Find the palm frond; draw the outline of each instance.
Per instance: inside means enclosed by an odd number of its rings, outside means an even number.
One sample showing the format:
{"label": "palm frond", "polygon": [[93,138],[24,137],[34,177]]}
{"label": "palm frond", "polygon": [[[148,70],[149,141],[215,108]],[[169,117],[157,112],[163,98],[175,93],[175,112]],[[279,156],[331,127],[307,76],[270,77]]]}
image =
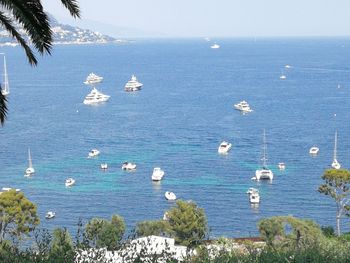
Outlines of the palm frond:
{"label": "palm frond", "polygon": [[13,24],[12,20],[8,17],[2,12],[0,10],[0,24],[3,25],[6,30],[10,33],[12,37],[16,39],[23,48],[25,51],[30,64],[35,65],[37,64],[37,60],[33,52],[26,42],[22,37],[20,33],[18,32]]}
{"label": "palm frond", "polygon": [[75,18],[80,18],[80,11],[79,7],[78,2],[77,0],[61,0],[62,4],[68,9],[71,15]]}
{"label": "palm frond", "polygon": [[1,86],[0,89],[0,124],[3,125],[4,125],[4,123],[7,117],[7,100],[6,96],[3,95],[1,91]]}

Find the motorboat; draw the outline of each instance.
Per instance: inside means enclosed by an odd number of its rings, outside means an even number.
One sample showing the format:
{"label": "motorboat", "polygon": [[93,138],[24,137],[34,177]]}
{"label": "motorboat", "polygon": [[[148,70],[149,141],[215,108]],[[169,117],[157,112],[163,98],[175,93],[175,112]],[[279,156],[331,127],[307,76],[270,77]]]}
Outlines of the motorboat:
{"label": "motorboat", "polygon": [[92,158],[90,157],[95,157],[99,155],[100,153],[100,151],[96,149],[94,149],[90,150],[90,152],[88,153],[88,157]]}
{"label": "motorboat", "polygon": [[109,100],[110,96],[108,95],[106,95],[99,91],[94,87],[91,91],[85,98],[83,102],[86,105],[92,105],[101,103],[106,102]]}
{"label": "motorboat", "polygon": [[234,104],[234,108],[244,113],[251,112],[253,111],[250,107],[248,103],[244,100],[236,104]]}
{"label": "motorboat", "polygon": [[255,204],[261,203],[260,202],[260,197],[259,192],[254,192],[249,195],[249,199],[250,203]]}
{"label": "motorboat", "polygon": [[97,84],[103,81],[103,77],[97,75],[92,72],[93,73],[90,73],[87,77],[85,82],[84,83],[84,84],[89,85]]}
{"label": "motorboat", "polygon": [[286,63],[285,68],[291,68],[291,67],[288,63],[287,65]]}
{"label": "motorboat", "polygon": [[175,193],[168,191],[166,191],[165,194],[165,198],[168,200],[176,200],[177,198],[175,194]]}
{"label": "motorboat", "polygon": [[129,170],[129,171],[137,169],[135,168],[138,166],[134,163],[128,162],[124,162],[122,165],[122,169],[125,170]]}
{"label": "motorboat", "polygon": [[248,189],[246,193],[249,194],[251,194],[255,192],[259,192],[259,190],[255,188],[252,187]]}
{"label": "motorboat", "polygon": [[30,149],[28,147],[28,160],[29,164],[27,169],[26,170],[24,175],[25,177],[29,177],[33,175],[35,172],[35,170],[32,164],[32,161]]}
{"label": "motorboat", "polygon": [[101,169],[104,170],[108,169],[108,167],[107,163],[101,163],[100,166]]}
{"label": "motorboat", "polygon": [[221,46],[215,43],[209,47],[213,48],[211,49],[219,49],[220,47]]}
{"label": "motorboat", "polygon": [[218,149],[218,153],[221,154],[227,154],[230,150],[232,146],[232,144],[228,142],[224,141],[219,145]]}
{"label": "motorboat", "polygon": [[311,155],[317,155],[319,151],[319,148],[315,146],[314,146],[310,148],[309,153]]}
{"label": "motorboat", "polygon": [[132,75],[131,80],[129,80],[126,84],[124,89],[129,92],[136,91],[140,90],[142,88],[143,84],[139,82],[138,81],[135,75]]}
{"label": "motorboat", "polygon": [[1,87],[1,92],[3,96],[5,96],[9,95],[10,91],[9,87],[9,83],[7,70],[5,54],[3,52],[4,57],[3,64],[4,67],[3,80]]}
{"label": "motorboat", "polygon": [[163,177],[165,173],[160,167],[155,167],[153,170],[152,177],[151,177],[153,181],[158,181],[162,180]]}
{"label": "motorboat", "polygon": [[337,132],[336,130],[335,137],[334,148],[333,161],[331,167],[332,165],[332,168],[336,169],[340,169],[341,167],[341,166],[337,159]]}
{"label": "motorboat", "polygon": [[267,179],[272,180],[274,175],[273,176],[273,172],[267,167],[267,150],[266,137],[265,130],[264,128],[263,135],[263,152],[261,160],[262,160],[262,167],[261,169],[257,169],[255,175],[256,180],[265,179]]}
{"label": "motorboat", "polygon": [[285,163],[281,162],[278,164],[279,171],[280,170],[285,170],[286,166],[285,167]]}
{"label": "motorboat", "polygon": [[15,190],[17,193],[21,191],[21,189],[14,188],[8,187],[3,187],[1,190],[1,192],[7,192],[13,190]]}
{"label": "motorboat", "polygon": [[48,211],[46,214],[45,218],[47,219],[51,219],[55,217],[56,213],[52,211]]}
{"label": "motorboat", "polygon": [[74,185],[75,184],[75,180],[72,178],[68,178],[67,180],[66,178],[65,185],[67,187],[69,187]]}

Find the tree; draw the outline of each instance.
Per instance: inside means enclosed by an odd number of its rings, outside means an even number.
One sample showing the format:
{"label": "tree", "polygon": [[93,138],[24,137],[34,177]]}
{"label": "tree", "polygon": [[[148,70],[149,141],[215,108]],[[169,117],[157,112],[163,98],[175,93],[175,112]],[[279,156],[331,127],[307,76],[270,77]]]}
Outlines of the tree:
{"label": "tree", "polygon": [[20,239],[22,235],[27,235],[40,223],[39,218],[37,214],[37,210],[36,205],[27,199],[22,192],[18,192],[18,194],[15,190],[11,190],[0,194],[0,243],[4,240],[5,236],[8,235]]}
{"label": "tree", "polygon": [[337,170],[333,169],[328,169],[323,174],[322,178],[325,182],[319,187],[318,191],[323,194],[332,197],[336,203],[336,218],[337,234],[339,237],[341,233],[340,228],[340,219],[348,210],[350,199],[350,171],[345,169],[341,169]]}
{"label": "tree", "polygon": [[197,244],[204,239],[207,234],[208,230],[207,219],[205,213],[203,209],[198,207],[194,202],[190,201],[186,202],[187,201],[178,200],[176,203],[176,207],[174,207],[168,211],[168,222],[170,231],[174,233],[175,241],[180,244],[185,245],[193,245]]}
{"label": "tree", "polygon": [[167,221],[162,220],[158,220],[156,221],[145,221],[137,223],[136,228],[136,235],[140,237],[142,236],[144,237],[153,235],[160,236],[167,235],[169,232],[169,225]]}
{"label": "tree", "polygon": [[73,262],[74,260],[74,252],[72,239],[69,232],[65,229],[56,228],[53,233],[53,238],[51,242],[51,246],[50,257],[51,258],[55,260],[54,262],[60,263],[61,261],[62,263],[69,262]]}
{"label": "tree", "polygon": [[86,237],[91,241],[93,246],[100,248],[107,247],[107,249],[111,250],[116,248],[121,240],[124,234],[125,230],[125,226],[124,219],[117,215],[113,215],[111,221],[104,219],[98,218],[94,218],[88,222],[85,228]]}
{"label": "tree", "polygon": [[[49,17],[44,11],[41,0],[28,0],[24,1],[14,0],[0,0],[0,24],[23,48],[30,64],[35,65],[37,64],[37,60],[32,49],[27,41],[25,40],[24,35],[28,35],[32,44],[37,52],[42,55],[51,53],[53,39],[52,36],[53,33],[49,21]],[[63,5],[75,19],[80,17],[80,12],[77,0],[61,0]],[[0,122],[2,126],[6,118],[6,114],[7,110],[5,97],[1,95],[0,98]],[[25,33],[16,29],[15,24],[19,24]]]}

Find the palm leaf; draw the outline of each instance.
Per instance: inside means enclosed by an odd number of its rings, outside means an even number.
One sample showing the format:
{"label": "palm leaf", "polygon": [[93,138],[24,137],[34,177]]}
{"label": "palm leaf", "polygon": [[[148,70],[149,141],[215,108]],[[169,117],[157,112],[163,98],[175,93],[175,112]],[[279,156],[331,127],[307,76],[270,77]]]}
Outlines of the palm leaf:
{"label": "palm leaf", "polygon": [[77,0],[61,0],[62,4],[68,9],[71,15],[75,18],[80,18],[80,12],[78,2]]}
{"label": "palm leaf", "polygon": [[[0,124],[3,125],[4,125],[4,123],[7,117],[7,98],[3,95],[1,91],[0,90]],[[0,89],[1,90],[1,87]]]}

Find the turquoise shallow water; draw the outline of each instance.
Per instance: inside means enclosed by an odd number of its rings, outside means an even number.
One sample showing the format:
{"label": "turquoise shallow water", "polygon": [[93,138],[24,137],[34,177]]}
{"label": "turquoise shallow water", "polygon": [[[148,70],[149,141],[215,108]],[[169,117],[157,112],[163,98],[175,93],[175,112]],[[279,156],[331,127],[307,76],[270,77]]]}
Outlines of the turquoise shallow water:
{"label": "turquoise shallow water", "polygon": [[[344,167],[350,167],[350,123],[350,39],[259,39],[255,42],[248,39],[220,40],[221,49],[211,50],[208,43],[200,39],[186,40],[141,40],[129,45],[83,46],[55,46],[53,56],[41,58],[38,68],[32,68],[26,64],[23,52],[18,48],[2,48],[6,52],[11,88],[9,103],[10,111],[7,123],[0,131],[0,185],[21,188],[29,198],[37,203],[43,227],[51,228],[64,225],[73,231],[79,219],[87,220],[93,217],[110,217],[114,212],[124,216],[130,231],[138,221],[161,218],[165,210],[175,204],[164,199],[164,191],[174,191],[179,198],[193,200],[206,210],[212,236],[239,236],[257,234],[256,223],[263,217],[288,214],[312,219],[323,225],[333,224],[335,209],[331,201],[317,192],[323,170],[331,165],[334,133],[338,129],[338,159]],[[89,90],[82,83],[91,71],[105,77],[100,89],[112,97],[108,103],[95,107],[83,105],[82,101]],[[250,180],[259,164],[262,141],[262,131],[265,127],[267,135],[269,163],[275,174],[274,182],[254,182]],[[134,73],[145,86],[139,93],[125,93],[122,88]],[[258,208],[251,207],[245,192],[250,187],[258,187],[261,192],[261,203]],[[27,164],[27,147],[31,148],[36,175],[29,179],[22,177]],[[249,102],[254,112],[243,116],[233,109],[233,104],[244,99]],[[161,184],[152,183],[150,177],[154,166],[160,166],[167,172]],[[226,156],[217,155],[217,147],[223,139],[233,143],[232,151]],[[121,163],[127,160],[138,163],[137,171],[128,173],[120,169]],[[314,159],[308,155],[309,148],[315,144],[320,147],[320,154]],[[91,148],[97,148],[102,152],[98,158],[88,159],[87,154]],[[68,190],[63,183],[67,177],[76,178],[76,185]],[[44,215],[48,210],[56,210],[57,218],[45,222]],[[287,167],[283,173],[277,169],[278,162],[285,162]],[[98,168],[103,161],[110,165],[105,173]],[[288,78],[283,81],[278,78],[282,71]],[[290,69],[283,68],[287,64],[291,65]]]}

